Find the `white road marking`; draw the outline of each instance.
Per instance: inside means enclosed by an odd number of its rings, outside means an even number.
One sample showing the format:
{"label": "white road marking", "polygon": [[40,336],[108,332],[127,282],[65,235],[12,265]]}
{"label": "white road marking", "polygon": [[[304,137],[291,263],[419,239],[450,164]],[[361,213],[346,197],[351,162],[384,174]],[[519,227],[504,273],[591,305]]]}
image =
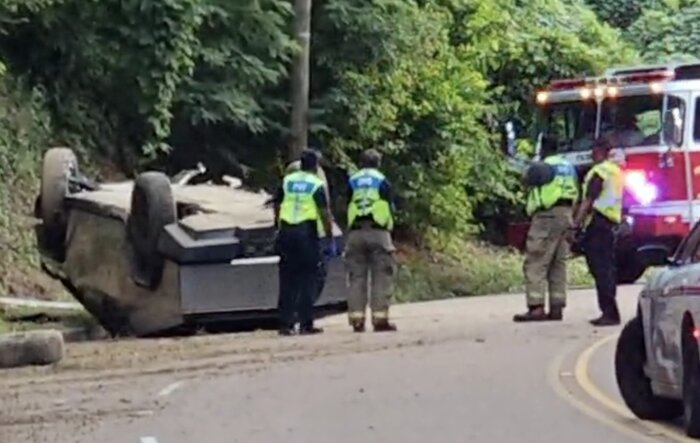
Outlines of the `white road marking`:
{"label": "white road marking", "polygon": [[158,443],[157,439],[154,437],[146,436],[148,437],[141,437],[140,439],[140,443]]}
{"label": "white road marking", "polygon": [[158,396],[161,397],[167,396],[171,394],[178,389],[181,388],[184,383],[184,381],[177,381],[167,386],[159,392]]}

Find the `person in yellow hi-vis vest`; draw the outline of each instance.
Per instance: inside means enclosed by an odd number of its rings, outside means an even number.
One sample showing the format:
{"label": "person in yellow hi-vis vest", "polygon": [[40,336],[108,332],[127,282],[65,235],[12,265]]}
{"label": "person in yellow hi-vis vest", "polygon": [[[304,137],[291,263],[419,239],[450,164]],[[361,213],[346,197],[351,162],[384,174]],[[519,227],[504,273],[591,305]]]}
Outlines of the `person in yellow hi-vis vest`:
{"label": "person in yellow hi-vis vest", "polygon": [[320,249],[319,238],[319,223],[327,240],[330,255],[337,255],[332,229],[332,217],[323,182],[317,175],[318,157],[315,151],[305,149],[301,155],[300,170],[291,172],[284,177],[283,183],[275,198],[275,224],[278,228],[276,250],[280,257],[279,270],[279,297],[278,306],[280,321],[279,334],[284,335],[294,335],[295,318],[299,321],[299,334],[316,334],[324,331],[319,328],[314,327],[313,304],[317,290],[317,275]]}
{"label": "person in yellow hi-vis vest", "polygon": [[586,175],[583,186],[584,198],[575,216],[573,227],[574,232],[583,232],[581,244],[591,273],[594,277],[601,316],[589,322],[595,326],[611,326],[620,324],[621,319],[616,300],[616,282],[615,231],[622,219],[622,204],[624,181],[623,173],[620,167],[608,158],[612,147],[606,139],[597,139],[592,150],[594,165]]}
{"label": "person in yellow hi-vis vest", "polygon": [[[319,258],[317,273],[317,283],[316,294],[314,298],[314,304],[321,297],[326,283],[328,261],[332,258],[324,253],[328,251],[323,251]],[[320,163],[322,155],[319,151],[314,150],[319,158],[319,164],[316,170],[316,174],[324,183],[324,187],[326,198],[329,203],[331,202],[330,195],[329,186],[327,178],[323,168]],[[301,170],[301,163],[299,159],[288,164],[285,169],[285,175]],[[319,231],[319,236],[323,233]],[[323,229],[321,225],[319,229]]]}
{"label": "person in yellow hi-vis vest", "polygon": [[[324,170],[319,163],[316,170],[316,175],[324,182],[324,186],[327,200],[330,202],[330,196],[329,192],[328,181]],[[299,159],[295,161],[291,162],[286,166],[285,175],[292,173],[301,169],[301,163]],[[315,151],[320,161],[321,155],[319,151]]]}
{"label": "person in yellow hi-vis vest", "polygon": [[[544,162],[533,165],[528,172],[529,191],[526,208],[526,213],[532,218],[526,244],[526,256],[523,266],[526,288],[527,313],[514,315],[514,321],[519,322],[552,320],[561,322],[566,302],[567,276],[566,261],[569,250],[567,236],[572,223],[573,209],[578,200],[579,194],[576,168],[562,156],[556,155],[552,146],[543,143]],[[546,292],[549,296],[549,312],[545,312]],[[543,172],[538,175],[537,169]]]}
{"label": "person in yellow hi-vis vest", "polygon": [[393,205],[391,188],[387,179],[379,170],[381,159],[380,153],[372,148],[362,153],[360,160],[360,169],[349,178],[350,196],[348,208],[348,232],[345,258],[349,283],[348,308],[349,322],[355,332],[365,332],[365,311],[369,300],[371,310],[374,332],[397,331],[396,326],[388,321],[389,299],[392,291],[396,265],[394,256],[395,250],[391,236],[393,225]]}

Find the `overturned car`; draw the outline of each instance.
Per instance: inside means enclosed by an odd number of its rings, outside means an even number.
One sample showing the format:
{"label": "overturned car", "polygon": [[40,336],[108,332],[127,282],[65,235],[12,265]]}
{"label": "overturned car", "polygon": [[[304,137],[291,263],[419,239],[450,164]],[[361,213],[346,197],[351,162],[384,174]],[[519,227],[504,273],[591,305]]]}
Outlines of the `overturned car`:
{"label": "overturned car", "polygon": [[[82,175],[74,152],[67,148],[52,148],[44,155],[40,194],[36,200],[35,215],[40,221],[36,227],[37,242],[43,270],[53,277],[60,280],[79,302],[113,335],[128,336],[158,335],[174,331],[195,329],[209,325],[261,324],[277,320],[278,258],[274,251],[275,228],[269,193],[246,190],[238,182],[226,185],[190,184],[199,171],[181,174],[172,179],[159,172],[144,172],[133,181],[95,184]],[[345,310],[345,277],[341,259],[335,258],[320,264],[319,278],[322,282],[315,305],[318,315]],[[342,242],[342,231],[334,225],[335,241]]]}

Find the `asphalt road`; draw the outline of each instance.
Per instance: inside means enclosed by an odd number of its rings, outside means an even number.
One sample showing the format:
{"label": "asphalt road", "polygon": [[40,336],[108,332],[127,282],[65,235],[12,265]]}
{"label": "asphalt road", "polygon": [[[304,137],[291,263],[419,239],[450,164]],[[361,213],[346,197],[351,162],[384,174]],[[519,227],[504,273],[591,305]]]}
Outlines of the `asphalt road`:
{"label": "asphalt road", "polygon": [[[647,441],[684,441],[674,426],[641,423],[633,418],[621,404],[613,376],[614,335],[620,328],[594,328],[586,322],[597,314],[593,291],[572,291],[563,323],[513,324],[512,315],[523,308],[522,296],[496,296],[398,306],[392,311],[400,330],[397,334],[351,334],[343,317],[326,318],[320,323],[328,329],[322,337],[279,338],[271,334],[258,339],[281,347],[273,352],[293,357],[236,365],[222,361],[215,372],[167,372],[145,382],[122,383],[115,388],[132,402],[142,399],[139,414],[102,416],[87,427],[77,421],[63,420],[42,426],[38,424],[4,429],[11,442],[118,443],[345,442],[418,442],[611,443]],[[624,318],[632,316],[639,286],[620,288],[619,299]]]}

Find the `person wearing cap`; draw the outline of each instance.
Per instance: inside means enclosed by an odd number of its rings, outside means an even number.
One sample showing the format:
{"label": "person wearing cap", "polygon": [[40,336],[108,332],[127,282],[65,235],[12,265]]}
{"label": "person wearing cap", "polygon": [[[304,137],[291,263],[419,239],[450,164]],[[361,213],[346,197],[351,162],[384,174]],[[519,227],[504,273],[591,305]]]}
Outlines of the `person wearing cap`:
{"label": "person wearing cap", "polygon": [[[316,174],[324,183],[324,187],[327,199],[330,203],[330,198],[327,178],[323,169],[320,164],[320,161],[322,157],[321,152],[314,150],[319,159],[318,165],[316,169]],[[285,170],[285,175],[297,171],[301,169],[301,164],[300,160],[296,160],[289,163]]]}
{"label": "person wearing cap", "polygon": [[[278,229],[276,248],[280,257],[279,268],[279,292],[278,307],[280,318],[279,334],[284,335],[294,335],[295,317],[299,323],[299,334],[319,334],[323,330],[314,326],[313,309],[314,300],[317,290],[317,275],[320,249],[319,240],[319,230],[325,234],[330,250],[335,248],[332,231],[332,217],[323,182],[316,174],[318,163],[318,156],[316,152],[307,149],[302,152],[300,163],[300,170],[291,172],[284,177],[282,186],[278,191],[274,201],[275,224]],[[337,254],[331,250],[330,254]]]}
{"label": "person wearing cap", "polygon": [[[322,294],[325,285],[327,274],[327,262],[331,257],[324,253],[329,251],[323,250],[320,256],[317,272],[317,282],[316,293],[314,299],[314,305]],[[327,201],[330,202],[330,196],[327,178],[320,162],[322,155],[319,151],[314,150],[319,158],[319,163],[316,170],[316,174],[324,183],[324,188]],[[301,169],[301,164],[300,160],[296,160],[289,163],[285,169],[285,176]],[[322,235],[321,231],[319,234]]]}
{"label": "person wearing cap", "polygon": [[369,300],[374,331],[379,332],[397,330],[396,326],[389,322],[389,299],[392,291],[396,265],[394,256],[395,248],[392,241],[393,217],[394,208],[391,187],[385,176],[379,171],[381,156],[378,151],[372,149],[362,152],[360,160],[360,169],[349,178],[350,197],[347,214],[349,230],[345,252],[345,258],[349,283],[348,310],[349,322],[355,332],[365,332],[365,312]]}
{"label": "person wearing cap", "polygon": [[602,315],[590,321],[594,326],[611,326],[620,324],[621,319],[616,300],[616,282],[615,231],[622,217],[623,177],[622,169],[608,158],[613,147],[607,139],[602,138],[595,141],[592,150],[592,155],[594,164],[585,177],[583,186],[584,198],[575,215],[573,225],[573,232],[582,232],[581,245],[590,271],[595,281],[598,303]]}
{"label": "person wearing cap", "polygon": [[[569,252],[568,231],[572,223],[573,209],[579,197],[578,180],[575,167],[562,156],[556,154],[556,146],[551,140],[544,140],[542,146],[544,161],[533,164],[527,171],[526,184],[530,186],[526,207],[526,211],[531,220],[526,242],[526,252],[523,269],[525,279],[527,312],[514,315],[514,322],[547,321],[561,321],[566,303],[567,276],[566,261]],[[545,311],[545,293],[549,294],[549,312]]]}

